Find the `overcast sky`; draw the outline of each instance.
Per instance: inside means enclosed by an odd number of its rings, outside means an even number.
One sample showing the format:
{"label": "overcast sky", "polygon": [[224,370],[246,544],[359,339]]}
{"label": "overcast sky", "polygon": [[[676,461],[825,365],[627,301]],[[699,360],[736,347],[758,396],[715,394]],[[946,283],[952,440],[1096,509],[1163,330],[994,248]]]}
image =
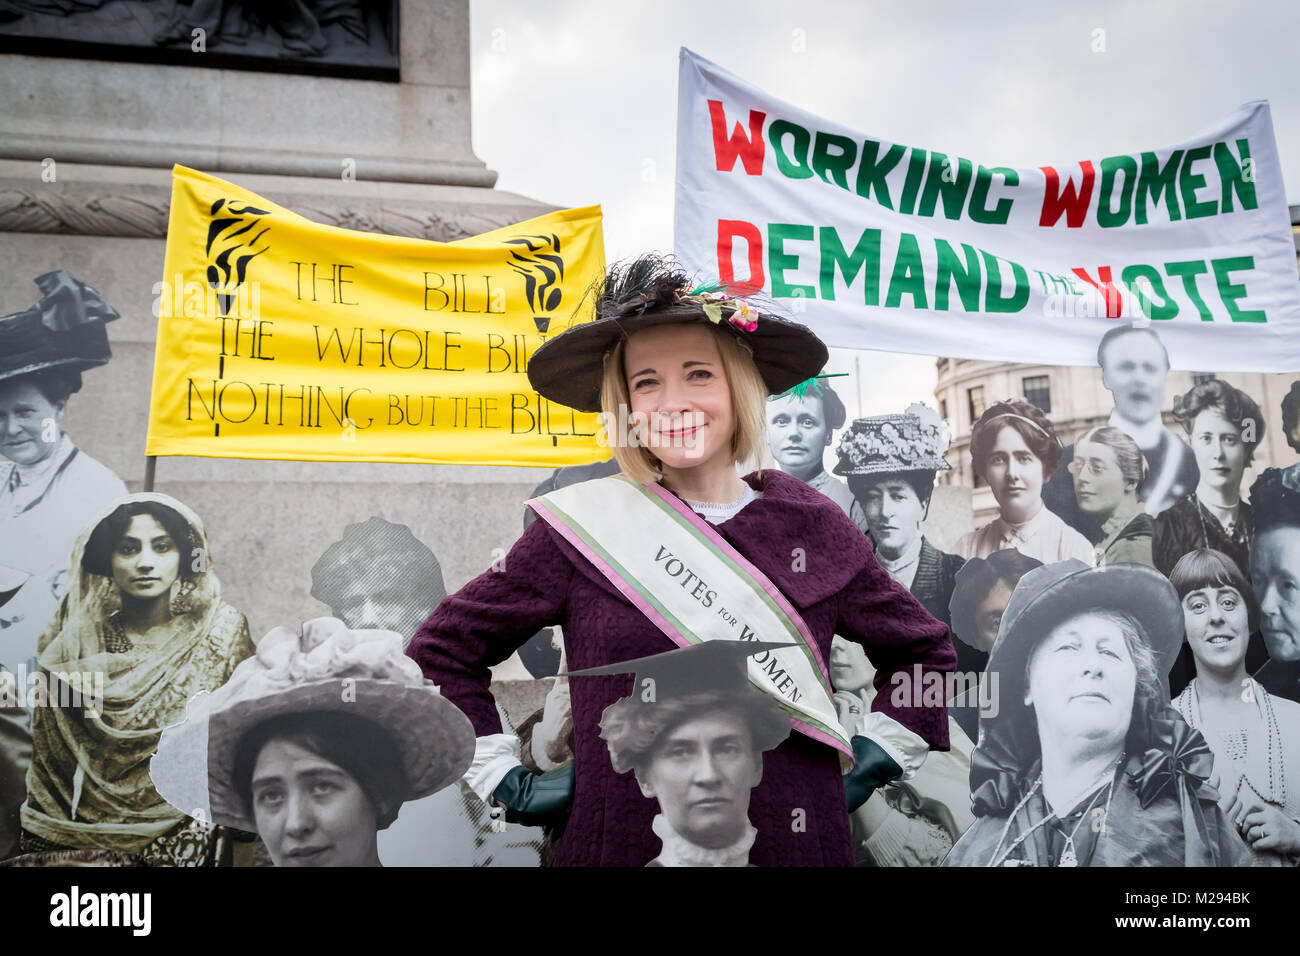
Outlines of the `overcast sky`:
{"label": "overcast sky", "polygon": [[[1048,3],[988,0],[979,4],[915,0],[904,3],[823,2],[558,2],[471,0],[473,135],[476,154],[499,173],[498,187],[561,206],[602,205],[608,259],[671,248],[678,50],[683,44],[780,99],[881,139],[968,156],[987,165],[1036,166],[1159,147],[1188,138],[1245,101],[1269,99],[1289,202],[1300,203],[1300,2],[1288,0]],[[862,406],[856,402],[857,384],[846,386],[846,403],[853,415],[897,411],[918,398],[933,406],[934,362],[924,357],[863,353]],[[852,370],[854,353],[835,350],[831,370]],[[1105,52],[1093,52],[1100,29]]]}

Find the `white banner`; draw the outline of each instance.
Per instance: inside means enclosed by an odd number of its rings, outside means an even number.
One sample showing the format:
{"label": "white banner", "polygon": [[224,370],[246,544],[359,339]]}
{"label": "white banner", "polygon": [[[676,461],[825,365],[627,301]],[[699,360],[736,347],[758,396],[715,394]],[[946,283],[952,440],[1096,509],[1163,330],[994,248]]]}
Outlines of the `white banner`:
{"label": "white banner", "polygon": [[1099,338],[1117,322],[1149,323],[1161,333],[1175,369],[1199,371],[1294,371],[1300,369],[1300,280],[1268,103],[1251,102],[1183,144],[1033,168],[1012,168],[870,137],[785,104],[683,48],[680,58],[675,235],[676,254],[688,271],[763,288],[831,346],[1026,363],[1094,365]]}

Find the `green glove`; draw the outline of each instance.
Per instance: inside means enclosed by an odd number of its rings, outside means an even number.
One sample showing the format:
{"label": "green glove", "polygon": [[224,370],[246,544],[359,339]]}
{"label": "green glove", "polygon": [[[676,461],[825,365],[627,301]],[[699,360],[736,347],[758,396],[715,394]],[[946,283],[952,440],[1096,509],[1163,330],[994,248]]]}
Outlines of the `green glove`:
{"label": "green glove", "polygon": [[532,826],[556,826],[562,824],[567,818],[574,795],[574,771],[572,761],[567,761],[554,769],[542,774],[533,774],[521,765],[512,768],[493,791],[492,798],[506,808],[505,818],[509,822]]}
{"label": "green glove", "polygon": [[852,813],[866,803],[877,788],[902,775],[903,769],[876,743],[866,736],[854,735],[851,740],[855,764],[853,770],[843,777],[848,812]]}

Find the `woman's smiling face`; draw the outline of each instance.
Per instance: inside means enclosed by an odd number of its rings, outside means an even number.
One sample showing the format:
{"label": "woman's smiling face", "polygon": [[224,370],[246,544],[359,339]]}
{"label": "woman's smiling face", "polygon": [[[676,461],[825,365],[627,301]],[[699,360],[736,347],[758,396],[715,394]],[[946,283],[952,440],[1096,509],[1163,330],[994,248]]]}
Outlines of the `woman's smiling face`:
{"label": "woman's smiling face", "polygon": [[1198,668],[1207,667],[1220,671],[1232,671],[1244,660],[1249,636],[1248,611],[1242,595],[1233,587],[1226,585],[1211,585],[1189,592],[1182,600],[1187,640]]}
{"label": "woman's smiling face", "polygon": [[714,334],[703,325],[666,325],[643,330],[630,335],[624,349],[624,366],[633,420],[637,422],[651,452],[668,468],[683,469],[695,467],[723,456],[730,462],[736,422],[730,390]]}

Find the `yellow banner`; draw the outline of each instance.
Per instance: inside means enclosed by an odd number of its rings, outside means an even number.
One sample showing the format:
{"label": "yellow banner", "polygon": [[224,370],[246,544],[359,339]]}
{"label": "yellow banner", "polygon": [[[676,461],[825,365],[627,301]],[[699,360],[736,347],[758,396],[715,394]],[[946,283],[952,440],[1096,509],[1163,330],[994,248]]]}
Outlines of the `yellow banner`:
{"label": "yellow banner", "polygon": [[595,461],[609,456],[596,442],[597,417],[547,402],[529,386],[527,360],[547,339],[578,321],[574,311],[605,266],[600,207],[565,210],[450,243],[371,234],[318,224],[221,179],[175,166],[163,282],[156,287],[159,323],[146,454],[266,459],[554,466]]}

